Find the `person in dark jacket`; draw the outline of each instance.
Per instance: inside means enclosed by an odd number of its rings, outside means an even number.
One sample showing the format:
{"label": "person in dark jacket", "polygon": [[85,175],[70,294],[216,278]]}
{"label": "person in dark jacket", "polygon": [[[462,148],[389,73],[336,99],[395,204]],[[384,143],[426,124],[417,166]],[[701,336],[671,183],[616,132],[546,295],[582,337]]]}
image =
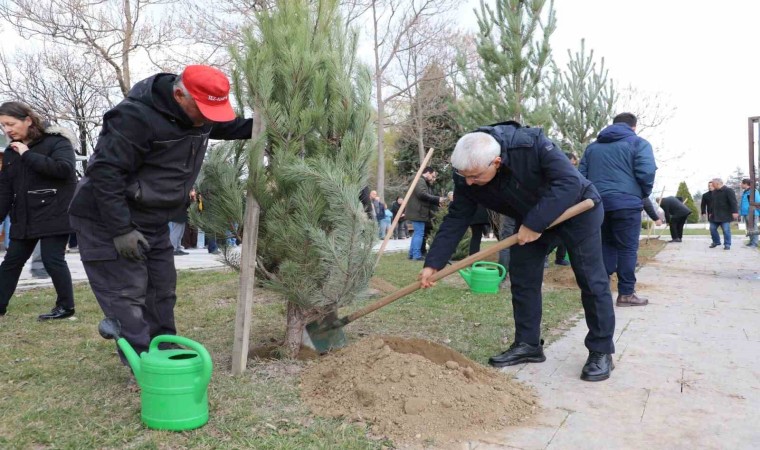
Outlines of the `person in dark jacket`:
{"label": "person in dark jacket", "polygon": [[[559,240],[565,244],[570,255],[571,264],[578,284],[589,330],[584,342],[590,354],[581,372],[581,380],[598,381],[609,378],[613,365],[615,315],[607,275],[602,260],[600,229],[604,214],[600,196],[594,186],[577,171],[563,153],[545,136],[540,128],[524,128],[514,121],[481,128],[460,138],[451,156],[451,162],[454,169],[454,199],[429,251],[420,278],[422,288],[431,286],[430,276],[445,266],[479,205],[515,219],[518,245],[512,247],[509,268],[515,325],[515,341],[505,352],[490,358],[489,364],[498,367],[545,360],[540,332],[541,327],[543,263],[547,250]],[[566,210],[584,199],[593,199],[595,207],[547,231],[548,226]]]}
{"label": "person in dark jacket", "polygon": [[[394,239],[407,239],[406,218],[406,214],[403,210],[401,216],[398,220],[396,230],[394,230]],[[395,202],[391,205],[390,209],[393,216],[393,220],[395,220],[403,204],[403,197],[398,197]]]}
{"label": "person in dark jacket", "polygon": [[712,181],[714,188],[711,194],[710,201],[710,208],[712,213],[711,230],[711,234],[714,234],[713,241],[710,245],[710,249],[720,246],[719,236],[717,230],[719,226],[722,229],[724,250],[730,250],[732,243],[730,225],[732,220],[738,220],[738,206],[736,197],[734,191],[724,185],[722,179],[715,177]]}
{"label": "person in dark jacket", "polygon": [[713,224],[712,215],[712,208],[711,204],[712,200],[712,193],[715,189],[712,181],[708,181],[708,191],[703,194],[701,201],[700,210],[701,216],[708,221],[712,243],[712,244],[716,244],[710,248],[716,247],[720,245],[720,237],[717,231],[717,226]]}
{"label": "person in dark jacket", "polygon": [[635,273],[641,228],[641,213],[643,206],[643,199],[651,194],[657,169],[651,145],[645,140],[636,135],[637,118],[631,113],[622,113],[613,118],[613,124],[607,127],[599,133],[597,140],[588,146],[583,155],[579,165],[580,173],[594,183],[603,200],[605,214],[602,226],[602,240],[605,267],[609,276],[616,272],[618,276],[618,294],[616,302],[618,306],[643,306],[648,304],[648,300],[637,295],[635,290],[636,278]]}
{"label": "person in dark jacket", "polygon": [[120,320],[122,333],[138,354],[147,350],[150,340],[159,334],[176,334],[174,315],[176,278],[172,245],[169,240],[168,221],[184,210],[202,164],[209,139],[250,139],[253,121],[236,118],[228,99],[230,87],[227,77],[218,70],[207,66],[190,65],[180,75],[161,73],[138,82],[130,91],[125,99],[105,114],[102,130],[84,176],[80,181],[70,207],[71,224],[77,232],[81,258],[95,296],[105,315]]}
{"label": "person in dark jacket", "polygon": [[683,202],[683,198],[671,196],[661,199],[660,206],[663,210],[666,222],[670,225],[671,242],[679,243],[682,242],[683,230],[688,217],[691,213],[691,211]]}
{"label": "person in dark jacket", "polygon": [[[567,252],[565,246],[561,243],[559,243],[556,250],[555,259],[555,265],[564,266],[568,266],[571,264],[566,260]],[[565,154],[573,166],[577,168],[580,162],[576,155],[572,152],[565,152]],[[544,266],[546,269],[548,266],[548,260],[546,260]]]}
{"label": "person in dark jacket", "polygon": [[445,199],[432,194],[432,185],[435,181],[437,174],[432,167],[423,168],[422,177],[417,183],[409,199],[409,203],[405,209],[407,220],[411,221],[413,226],[413,233],[408,254],[408,258],[414,260],[423,260],[422,249],[424,244],[426,224],[432,221],[434,210],[433,206],[437,206],[443,203]]}
{"label": "person in dark jacket", "polygon": [[0,105],[0,123],[12,142],[4,152],[3,167],[0,173],[0,217],[4,217],[10,212],[11,221],[10,236],[10,245],[0,267],[0,315],[4,315],[16,287],[23,268],[39,241],[42,262],[54,285],[57,297],[55,306],[50,313],[39,315],[40,320],[68,318],[76,312],[70,271],[65,259],[65,251],[71,231],[66,211],[76,185],[74,143],[77,139],[57,127],[45,127],[40,116],[28,106],[19,102],[8,102]]}

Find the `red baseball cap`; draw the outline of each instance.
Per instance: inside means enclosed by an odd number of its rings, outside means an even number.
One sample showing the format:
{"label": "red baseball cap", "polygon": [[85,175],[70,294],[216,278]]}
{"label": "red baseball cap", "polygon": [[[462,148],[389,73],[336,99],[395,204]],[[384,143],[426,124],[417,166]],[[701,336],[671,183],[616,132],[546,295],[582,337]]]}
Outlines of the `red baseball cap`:
{"label": "red baseball cap", "polygon": [[187,90],[196,102],[199,109],[205,118],[215,122],[224,122],[233,120],[236,117],[229,101],[230,84],[227,78],[222,72],[215,68],[203,65],[190,65],[186,67],[181,76],[182,82]]}

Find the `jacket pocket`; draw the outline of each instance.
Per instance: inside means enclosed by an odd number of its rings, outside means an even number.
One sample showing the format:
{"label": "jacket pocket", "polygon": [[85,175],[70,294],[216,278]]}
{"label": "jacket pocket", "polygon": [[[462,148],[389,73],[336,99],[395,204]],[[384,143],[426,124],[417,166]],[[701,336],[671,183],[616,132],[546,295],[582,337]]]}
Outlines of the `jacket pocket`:
{"label": "jacket pocket", "polygon": [[173,180],[163,180],[161,186],[155,186],[145,181],[139,180],[129,186],[126,190],[126,197],[137,206],[143,208],[158,208],[162,209],[175,208],[185,203],[188,197],[185,191],[185,187],[182,180]]}
{"label": "jacket pocket", "polygon": [[50,217],[56,210],[55,206],[57,194],[57,189],[38,189],[27,191],[27,207],[29,214],[29,218],[32,223],[41,221]]}

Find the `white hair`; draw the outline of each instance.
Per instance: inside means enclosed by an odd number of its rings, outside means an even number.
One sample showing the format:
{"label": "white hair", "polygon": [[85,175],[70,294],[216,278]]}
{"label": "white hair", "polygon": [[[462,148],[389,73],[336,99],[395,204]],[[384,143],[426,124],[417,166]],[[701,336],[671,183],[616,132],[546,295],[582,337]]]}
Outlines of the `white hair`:
{"label": "white hair", "polygon": [[184,96],[187,97],[191,97],[190,93],[189,92],[185,86],[180,75],[175,80],[173,84],[174,89],[180,89]]}
{"label": "white hair", "polygon": [[458,170],[471,170],[487,166],[494,158],[500,155],[501,151],[499,143],[489,134],[482,132],[474,132],[463,135],[458,141],[450,158],[451,163],[454,168]]}

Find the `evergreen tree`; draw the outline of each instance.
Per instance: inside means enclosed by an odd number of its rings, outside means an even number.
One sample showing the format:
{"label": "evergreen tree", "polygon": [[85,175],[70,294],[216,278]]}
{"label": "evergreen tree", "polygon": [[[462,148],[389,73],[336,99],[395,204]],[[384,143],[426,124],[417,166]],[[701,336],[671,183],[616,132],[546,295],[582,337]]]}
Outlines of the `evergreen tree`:
{"label": "evergreen tree", "polygon": [[440,67],[433,65],[426,70],[415,96],[412,99],[409,117],[400,128],[400,136],[396,143],[396,153],[395,164],[398,175],[404,180],[407,187],[418,170],[420,163],[420,149],[422,145],[424,155],[430,147],[435,149],[429,165],[438,171],[436,189],[445,192],[453,189],[449,159],[460,133],[460,129],[452,116],[450,106],[453,100],[452,89],[448,84]]}
{"label": "evergreen tree", "polygon": [[676,196],[685,199],[685,205],[690,209],[692,213],[688,216],[687,223],[698,223],[700,216],[699,208],[697,208],[690,192],[685,181],[682,181],[679,185]]}
{"label": "evergreen tree", "polygon": [[552,120],[551,92],[553,88],[548,75],[552,63],[549,40],[556,27],[553,0],[549,2],[548,9],[543,18],[546,0],[496,0],[495,9],[481,0],[480,11],[476,11],[479,29],[477,40],[477,51],[480,58],[477,71],[468,71],[464,60],[460,59],[459,67],[465,81],[458,86],[461,92],[461,99],[457,104],[457,122],[466,129],[508,120],[513,120],[533,126],[541,126],[548,130]]}
{"label": "evergreen tree", "polygon": [[569,60],[566,70],[557,76],[557,95],[551,97],[554,108],[554,125],[562,140],[570,146],[564,150],[571,150],[580,158],[586,147],[612,119],[614,105],[617,99],[612,80],[608,79],[608,72],[604,66],[604,57],[598,69],[593,57],[594,53],[592,49],[588,56],[585,51],[585,41],[581,40],[581,50],[573,55],[568,49]]}
{"label": "evergreen tree", "polygon": [[278,0],[274,8],[257,13],[257,28],[245,31],[243,48],[232,51],[236,67],[235,83],[247,106],[260,116],[264,124],[263,137],[249,146],[247,184],[261,208],[258,242],[259,270],[268,274],[267,285],[283,294],[287,302],[286,354],[293,356],[298,352],[304,325],[361,297],[366,290],[373,268],[372,246],[377,234],[376,225],[367,219],[359,200],[359,191],[367,184],[369,161],[373,146],[371,125],[370,78],[368,69],[356,60],[357,36],[339,16],[337,0]]}

